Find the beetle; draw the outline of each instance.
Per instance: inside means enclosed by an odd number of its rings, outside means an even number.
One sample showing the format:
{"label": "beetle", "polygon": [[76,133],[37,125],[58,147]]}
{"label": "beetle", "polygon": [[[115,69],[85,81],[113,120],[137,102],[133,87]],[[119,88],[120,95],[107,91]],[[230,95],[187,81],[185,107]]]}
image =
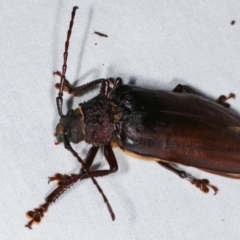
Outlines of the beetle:
{"label": "beetle", "polygon": [[[211,188],[216,195],[218,188],[210,183],[207,179],[198,179],[180,169],[174,164],[180,164],[197,168],[218,175],[234,178],[240,178],[240,117],[229,109],[228,99],[236,97],[232,93],[227,97],[222,95],[214,102],[200,96],[189,86],[179,84],[171,91],[153,90],[131,85],[124,85],[121,78],[98,79],[78,87],[71,85],[65,76],[67,68],[68,47],[77,7],[73,7],[63,58],[62,72],[57,71],[53,73],[61,78],[60,82],[55,85],[59,91],[56,102],[60,120],[56,127],[57,144],[64,142],[65,148],[71,152],[82,165],[79,173],[70,175],[58,173],[48,179],[50,181],[57,181],[58,187],[45,199],[45,203],[31,211],[27,212],[27,216],[31,219],[25,227],[31,228],[33,223],[39,223],[50,205],[64,192],[77,181],[90,178],[99,190],[107,206],[113,221],[115,216],[109,202],[94,177],[105,176],[114,173],[118,170],[118,164],[112,149],[113,143],[122,149],[140,156],[153,158],[159,165],[171,171],[180,177],[187,180],[206,194]],[[100,85],[100,93],[95,97],[84,103],[80,103],[77,109],[70,109],[65,116],[62,111],[63,95],[64,91],[77,97],[82,95],[97,85]],[[101,170],[92,170],[91,167],[100,146],[103,148],[104,155],[109,165],[109,169]],[[71,146],[70,142],[76,144],[84,140],[91,145],[84,162]]]}

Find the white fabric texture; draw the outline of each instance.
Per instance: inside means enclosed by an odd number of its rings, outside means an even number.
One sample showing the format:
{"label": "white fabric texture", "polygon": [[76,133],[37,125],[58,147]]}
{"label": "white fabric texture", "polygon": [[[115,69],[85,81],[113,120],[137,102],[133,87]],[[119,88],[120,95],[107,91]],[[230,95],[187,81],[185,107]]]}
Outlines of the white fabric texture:
{"label": "white fabric texture", "polygon": [[[207,178],[220,189],[217,195],[203,193],[190,184],[152,162],[142,161],[127,155],[117,148],[114,149],[119,166],[119,171],[109,176],[97,179],[109,200],[117,219],[112,222],[106,206],[96,188],[90,180],[77,183],[65,193],[52,205],[39,225],[34,225],[31,231],[23,226],[29,221],[25,216],[26,212],[44,203],[44,198],[57,186],[53,183],[47,185],[48,177],[58,172],[70,174],[79,172],[79,165],[75,158],[61,144],[55,147],[53,134],[59,118],[55,101],[57,93],[53,85],[60,80],[51,73],[56,70],[61,70],[64,45],[73,6],[78,5],[69,50],[67,78],[71,83],[76,81],[79,85],[98,78],[117,77],[123,78],[125,84],[134,80],[136,85],[156,89],[172,90],[179,83],[188,85],[209,98],[215,99],[222,94],[227,95],[231,92],[236,93],[237,99],[228,101],[233,109],[240,114],[240,2],[236,0],[202,1],[187,0],[183,1],[127,0],[83,1],[37,1],[0,1],[0,26],[1,32],[0,43],[1,93],[0,97],[1,131],[0,151],[1,167],[0,198],[1,207],[0,220],[0,239],[35,239],[56,239],[61,240],[72,239],[147,239],[240,239],[240,181],[209,174],[193,168],[183,168],[198,178]],[[84,143],[73,146],[84,159],[90,146]],[[72,105],[75,109],[78,104],[96,95],[96,90],[81,98],[74,99]],[[100,150],[95,161],[104,169],[108,166]],[[92,33],[96,31],[103,32],[110,37],[104,38]],[[64,113],[67,108],[66,100],[72,98],[64,94]],[[236,21],[234,25],[230,25],[232,20]]]}

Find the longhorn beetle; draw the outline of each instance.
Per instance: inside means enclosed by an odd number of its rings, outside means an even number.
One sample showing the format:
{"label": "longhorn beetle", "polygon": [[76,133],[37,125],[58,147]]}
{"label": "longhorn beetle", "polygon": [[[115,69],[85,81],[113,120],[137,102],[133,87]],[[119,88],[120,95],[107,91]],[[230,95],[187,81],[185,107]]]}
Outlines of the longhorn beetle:
{"label": "longhorn beetle", "polygon": [[[95,178],[113,173],[118,170],[118,165],[112,149],[112,144],[117,144],[120,148],[141,156],[153,158],[158,164],[190,182],[203,192],[207,193],[210,187],[216,193],[218,189],[206,179],[198,179],[185,172],[178,169],[173,163],[177,163],[198,168],[205,171],[227,177],[240,178],[240,118],[236,113],[229,111],[229,104],[225,102],[230,98],[235,98],[234,93],[227,96],[221,96],[214,102],[201,97],[191,88],[185,85],[178,85],[170,92],[159,90],[152,90],[130,85],[123,85],[121,78],[98,79],[78,87],[72,86],[65,77],[67,67],[68,49],[75,13],[78,7],[73,7],[63,58],[62,72],[58,71],[54,73],[61,78],[60,83],[55,85],[59,91],[56,102],[60,120],[56,127],[57,144],[63,142],[66,149],[70,151],[77,159],[81,165],[80,173],[68,175],[59,173],[49,178],[49,181],[58,181],[58,187],[45,199],[45,203],[31,211],[27,212],[27,216],[31,219],[25,227],[31,228],[33,223],[39,223],[50,205],[65,191],[76,182],[87,178],[91,179],[104,199],[113,221],[115,216],[107,199]],[[79,105],[77,109],[68,111],[65,116],[62,111],[63,91],[76,96],[80,96],[100,83],[100,93],[92,99]],[[103,170],[90,170],[99,148],[103,147],[104,155],[109,165],[109,169]],[[77,143],[83,140],[92,145],[84,161],[71,146],[70,142]]]}

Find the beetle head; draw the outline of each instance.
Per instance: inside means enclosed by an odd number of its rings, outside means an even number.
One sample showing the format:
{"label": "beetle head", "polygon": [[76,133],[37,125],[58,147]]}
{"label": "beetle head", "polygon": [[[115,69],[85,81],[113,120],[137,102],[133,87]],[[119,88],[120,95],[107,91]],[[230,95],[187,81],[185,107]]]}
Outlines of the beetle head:
{"label": "beetle head", "polygon": [[70,109],[67,114],[60,117],[60,120],[56,127],[56,131],[55,135],[57,139],[58,143],[63,142],[66,138],[69,142],[78,143],[84,139],[84,131],[83,116],[79,109],[74,110]]}

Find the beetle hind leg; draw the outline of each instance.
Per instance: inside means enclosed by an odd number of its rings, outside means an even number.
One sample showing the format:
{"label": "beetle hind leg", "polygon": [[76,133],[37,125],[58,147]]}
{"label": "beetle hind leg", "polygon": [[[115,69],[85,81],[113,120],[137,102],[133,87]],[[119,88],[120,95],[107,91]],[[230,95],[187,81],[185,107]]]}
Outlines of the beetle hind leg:
{"label": "beetle hind leg", "polygon": [[180,170],[176,168],[170,164],[165,162],[156,162],[160,165],[170,171],[174,173],[183,179],[185,179],[187,180],[201,190],[202,192],[207,193],[208,193],[210,188],[214,191],[214,195],[217,193],[218,189],[217,187],[209,183],[209,180],[205,179],[199,179],[195,178],[191,175],[187,173],[184,171]]}
{"label": "beetle hind leg", "polygon": [[207,193],[209,192],[209,188],[211,188],[214,192],[214,194],[215,196],[218,190],[219,189],[215,186],[209,183],[209,180],[205,179],[197,179],[191,176],[191,175],[189,176],[188,176],[187,180],[188,180],[194,185],[202,191],[202,192]]}
{"label": "beetle hind leg", "polygon": [[227,98],[225,95],[221,95],[216,101],[218,103],[224,106],[225,107],[229,108],[230,106],[230,104],[226,102],[227,100],[232,98],[235,99],[235,94],[232,93],[231,92]]}

